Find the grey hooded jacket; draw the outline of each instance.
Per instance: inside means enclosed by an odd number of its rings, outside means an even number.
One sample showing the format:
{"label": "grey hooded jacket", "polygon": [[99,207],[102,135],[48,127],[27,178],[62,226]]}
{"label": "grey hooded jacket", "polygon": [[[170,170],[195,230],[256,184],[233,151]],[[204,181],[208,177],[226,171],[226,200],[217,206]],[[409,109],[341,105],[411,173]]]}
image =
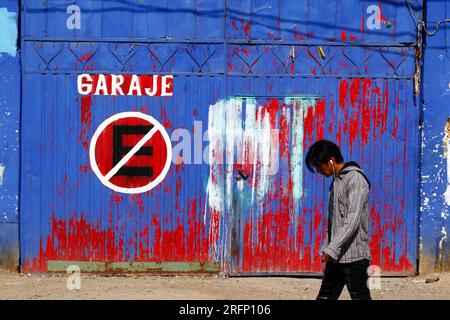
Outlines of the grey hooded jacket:
{"label": "grey hooded jacket", "polygon": [[326,253],[339,263],[347,263],[365,259],[371,259],[370,250],[368,245],[369,211],[368,205],[370,184],[357,163],[353,162],[349,162],[341,170],[334,179],[330,189],[329,204],[329,224],[331,220],[331,240],[328,235],[326,243],[320,251]]}

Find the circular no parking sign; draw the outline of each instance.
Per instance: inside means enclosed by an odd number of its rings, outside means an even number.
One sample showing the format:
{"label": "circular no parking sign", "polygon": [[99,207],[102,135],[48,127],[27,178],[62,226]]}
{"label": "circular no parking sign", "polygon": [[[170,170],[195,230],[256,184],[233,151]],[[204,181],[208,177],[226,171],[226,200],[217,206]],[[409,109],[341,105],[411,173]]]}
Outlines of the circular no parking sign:
{"label": "circular no parking sign", "polygon": [[93,171],[104,185],[113,190],[118,192],[132,194],[142,193],[150,190],[163,181],[169,169],[172,156],[172,148],[170,139],[163,125],[150,116],[139,112],[123,112],[115,115],[105,120],[96,130],[90,144],[90,161]]}

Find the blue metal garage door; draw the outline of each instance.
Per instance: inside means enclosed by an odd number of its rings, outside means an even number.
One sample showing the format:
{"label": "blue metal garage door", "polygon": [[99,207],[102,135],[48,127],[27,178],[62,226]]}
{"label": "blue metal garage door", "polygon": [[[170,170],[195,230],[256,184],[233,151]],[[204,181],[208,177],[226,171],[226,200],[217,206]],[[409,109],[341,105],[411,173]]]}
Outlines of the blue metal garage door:
{"label": "blue metal garage door", "polygon": [[[374,264],[379,265],[384,273],[414,273],[417,254],[417,224],[418,108],[414,99],[415,46],[416,36],[414,22],[402,1],[390,1],[383,5],[366,1],[236,1],[161,1],[156,4],[134,1],[23,1],[22,17],[23,78],[22,98],[21,256],[23,269],[29,271],[58,271],[73,263],[95,271],[133,270],[162,272],[177,271],[226,271],[234,274],[321,273],[318,253],[326,228],[326,200],[329,181],[305,171],[304,153],[314,141],[321,138],[333,139],[341,146],[345,159],[359,162],[371,180],[371,246]],[[92,159],[110,159],[119,145],[122,156],[133,149],[147,134],[136,127],[149,129],[160,124],[170,139],[171,160],[167,174],[150,190],[140,193],[124,193],[107,185],[116,178],[100,179]],[[149,170],[135,169],[142,165],[126,163],[120,179],[128,190],[140,186],[136,174],[155,182]],[[107,120],[121,113],[151,115],[152,121],[131,119],[109,124],[126,130],[116,141],[106,126]],[[157,146],[143,143],[134,155],[136,163],[146,161],[156,168],[155,155],[167,154]],[[145,94],[144,83],[154,78],[145,76],[173,77],[173,83],[152,96]],[[99,149],[93,158],[90,148],[98,143]]]}

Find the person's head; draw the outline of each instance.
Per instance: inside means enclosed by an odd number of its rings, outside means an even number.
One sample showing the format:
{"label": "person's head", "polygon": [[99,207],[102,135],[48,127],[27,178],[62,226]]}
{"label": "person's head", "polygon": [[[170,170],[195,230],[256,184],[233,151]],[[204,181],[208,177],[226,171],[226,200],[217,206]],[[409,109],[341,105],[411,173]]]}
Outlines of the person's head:
{"label": "person's head", "polygon": [[342,155],[338,146],[334,143],[330,141],[326,140],[319,140],[312,145],[309,149],[306,156],[306,165],[309,170],[314,173],[314,167],[317,171],[317,172],[327,177],[333,176],[333,169],[336,165],[344,162]]}

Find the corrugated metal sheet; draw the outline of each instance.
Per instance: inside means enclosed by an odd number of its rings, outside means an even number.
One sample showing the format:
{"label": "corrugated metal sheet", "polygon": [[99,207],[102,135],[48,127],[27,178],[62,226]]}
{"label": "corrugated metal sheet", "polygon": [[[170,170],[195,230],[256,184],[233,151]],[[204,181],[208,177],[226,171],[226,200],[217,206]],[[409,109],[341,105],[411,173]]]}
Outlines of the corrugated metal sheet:
{"label": "corrugated metal sheet", "polygon": [[[305,171],[304,151],[318,138],[336,140],[342,148],[345,159],[359,161],[372,181],[371,208],[371,245],[374,263],[388,273],[412,273],[416,271],[417,241],[418,108],[413,95],[416,32],[413,19],[403,1],[376,3],[381,14],[375,15],[368,9],[373,3],[369,1],[305,1],[300,4],[288,1],[192,1],[160,1],[158,5],[135,1],[77,1],[81,14],[81,29],[67,30],[67,8],[73,1],[23,1],[23,77],[21,243],[24,271],[46,271],[62,261],[86,261],[110,264],[140,262],[158,270],[208,270],[217,263],[222,270],[236,274],[289,273],[321,273],[318,251],[325,232],[326,200],[329,181]],[[107,117],[125,111],[139,111],[150,115],[164,125],[174,145],[174,161],[164,181],[151,191],[137,195],[117,193],[105,187],[91,170],[88,148],[94,132]],[[77,91],[77,75],[82,73],[174,75],[173,97],[108,96],[80,96]],[[367,29],[378,24],[380,29]]]}

